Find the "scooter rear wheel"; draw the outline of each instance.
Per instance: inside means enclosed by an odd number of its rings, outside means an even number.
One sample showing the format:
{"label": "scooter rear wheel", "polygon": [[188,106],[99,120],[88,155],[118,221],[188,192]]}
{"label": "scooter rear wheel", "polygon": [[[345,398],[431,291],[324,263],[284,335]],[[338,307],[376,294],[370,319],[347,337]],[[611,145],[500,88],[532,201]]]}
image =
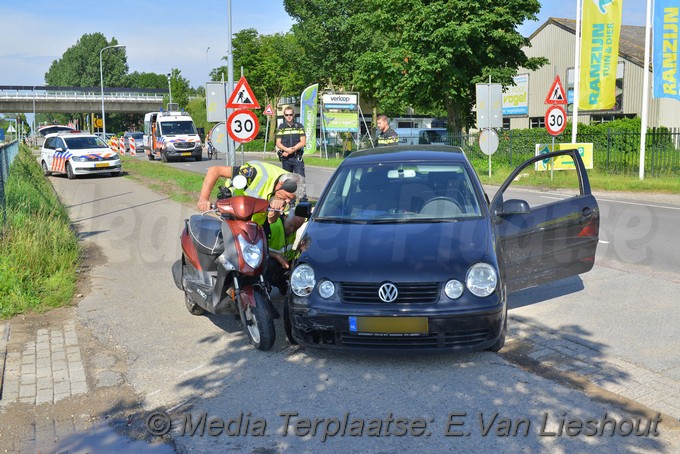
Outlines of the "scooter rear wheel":
{"label": "scooter rear wheel", "polygon": [[273,319],[267,306],[267,300],[259,290],[254,291],[255,307],[248,305],[241,313],[241,317],[247,333],[252,345],[259,350],[266,351],[271,349],[275,341],[275,329]]}

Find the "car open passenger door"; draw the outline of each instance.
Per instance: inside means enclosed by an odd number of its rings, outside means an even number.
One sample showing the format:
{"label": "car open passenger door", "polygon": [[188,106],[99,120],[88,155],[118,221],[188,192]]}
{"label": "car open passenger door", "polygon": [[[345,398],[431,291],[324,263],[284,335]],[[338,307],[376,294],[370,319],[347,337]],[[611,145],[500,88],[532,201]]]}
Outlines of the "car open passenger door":
{"label": "car open passenger door", "polygon": [[[499,236],[499,258],[508,293],[588,271],[593,267],[599,235],[599,210],[597,202],[591,191],[586,170],[578,150],[564,150],[537,156],[524,162],[508,178],[500,188],[490,204],[491,215]],[[524,181],[534,187],[528,192]],[[560,189],[545,191],[546,187],[556,187]],[[516,192],[517,186],[525,186],[521,192]]]}

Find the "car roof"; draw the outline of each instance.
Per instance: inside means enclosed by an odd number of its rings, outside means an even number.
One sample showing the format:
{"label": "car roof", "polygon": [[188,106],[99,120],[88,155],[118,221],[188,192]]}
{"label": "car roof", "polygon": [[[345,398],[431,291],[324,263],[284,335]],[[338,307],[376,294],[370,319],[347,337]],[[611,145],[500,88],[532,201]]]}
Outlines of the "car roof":
{"label": "car roof", "polygon": [[343,161],[343,164],[360,164],[378,162],[430,161],[446,161],[467,162],[467,158],[462,148],[457,146],[439,145],[394,145],[396,146],[379,147],[358,151],[351,154]]}
{"label": "car roof", "polygon": [[70,126],[64,125],[46,125],[38,128],[37,132],[41,134],[42,136],[46,137],[51,134],[59,132],[70,131],[75,131],[76,129]]}
{"label": "car roof", "polygon": [[74,137],[98,137],[94,134],[88,132],[73,130],[75,131],[67,132],[58,132],[49,134],[45,136],[46,138],[55,137],[61,137],[65,138]]}

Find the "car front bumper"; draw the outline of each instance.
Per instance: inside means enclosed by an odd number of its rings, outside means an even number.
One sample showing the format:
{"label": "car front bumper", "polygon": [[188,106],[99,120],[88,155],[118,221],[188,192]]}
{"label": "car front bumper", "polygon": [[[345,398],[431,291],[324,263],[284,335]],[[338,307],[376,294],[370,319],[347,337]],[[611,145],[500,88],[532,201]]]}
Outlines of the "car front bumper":
{"label": "car front bumper", "polygon": [[74,174],[79,175],[83,175],[114,172],[121,172],[122,168],[120,159],[109,161],[85,162],[70,161],[71,163]]}
{"label": "car front bumper", "polygon": [[[343,305],[341,310],[328,311],[313,309],[304,304],[298,304],[302,299],[295,297],[289,298],[287,307],[293,338],[300,344],[314,347],[383,350],[441,350],[474,351],[483,350],[495,344],[503,334],[506,315],[506,305],[504,297],[499,296],[495,305],[482,309],[459,311],[432,311],[430,306],[401,313],[399,309],[387,310],[375,305]],[[411,321],[422,324],[425,318],[426,331],[405,333],[397,332],[362,332],[361,321],[380,320],[390,326],[406,326],[410,332]]]}

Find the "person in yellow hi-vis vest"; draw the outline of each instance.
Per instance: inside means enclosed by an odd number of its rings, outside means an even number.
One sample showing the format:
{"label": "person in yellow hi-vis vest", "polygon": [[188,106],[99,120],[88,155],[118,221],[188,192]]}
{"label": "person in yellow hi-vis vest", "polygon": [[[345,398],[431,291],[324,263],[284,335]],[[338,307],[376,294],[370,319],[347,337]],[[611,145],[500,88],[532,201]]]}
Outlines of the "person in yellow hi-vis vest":
{"label": "person in yellow hi-vis vest", "polygon": [[[292,248],[297,229],[304,223],[305,218],[299,217],[289,212],[287,216],[282,216],[287,204],[291,205],[304,189],[304,180],[301,175],[288,172],[275,165],[254,160],[246,162],[243,166],[213,166],[209,168],[204,179],[197,206],[199,210],[206,211],[210,209],[209,197],[215,185],[219,178],[226,178],[229,186],[230,179],[237,175],[243,175],[248,182],[244,190],[235,190],[233,195],[244,194],[250,196],[269,200],[271,209],[267,214],[261,213],[253,216],[253,221],[263,226],[268,238],[270,262],[265,273],[265,280],[277,287],[283,295],[287,290],[287,281],[286,277],[289,261],[293,258],[294,252]],[[278,267],[272,261],[278,262]]]}

